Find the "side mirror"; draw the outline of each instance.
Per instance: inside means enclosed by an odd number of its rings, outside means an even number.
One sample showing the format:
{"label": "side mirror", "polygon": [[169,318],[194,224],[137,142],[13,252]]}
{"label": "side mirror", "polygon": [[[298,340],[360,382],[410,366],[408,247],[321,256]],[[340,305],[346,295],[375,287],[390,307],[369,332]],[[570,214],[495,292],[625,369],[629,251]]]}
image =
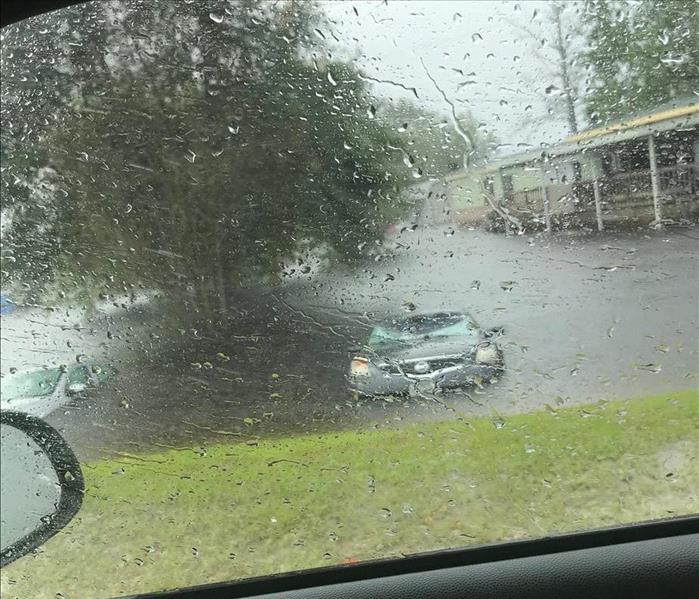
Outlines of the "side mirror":
{"label": "side mirror", "polygon": [[489,339],[497,337],[504,335],[505,331],[504,327],[491,327],[493,328],[486,329],[483,334],[485,338]]}
{"label": "side mirror", "polygon": [[81,506],[84,488],[82,472],[74,454],[56,430],[38,418],[24,413],[3,410],[0,414],[0,535],[0,568],[25,555],[41,545],[71,521]]}
{"label": "side mirror", "polygon": [[84,392],[88,386],[82,383],[72,383],[67,386],[66,390],[69,395],[72,395]]}

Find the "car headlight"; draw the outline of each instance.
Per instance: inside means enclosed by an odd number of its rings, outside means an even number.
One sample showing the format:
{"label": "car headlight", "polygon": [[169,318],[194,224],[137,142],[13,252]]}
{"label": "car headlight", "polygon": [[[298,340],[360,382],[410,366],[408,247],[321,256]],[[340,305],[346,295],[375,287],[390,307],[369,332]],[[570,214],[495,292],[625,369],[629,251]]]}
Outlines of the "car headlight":
{"label": "car headlight", "polygon": [[499,363],[500,359],[499,352],[496,346],[488,342],[483,342],[476,347],[475,360],[478,363],[491,365]]}
{"label": "car headlight", "polygon": [[351,362],[350,367],[350,374],[356,376],[369,376],[369,360],[365,358],[361,357],[354,357]]}

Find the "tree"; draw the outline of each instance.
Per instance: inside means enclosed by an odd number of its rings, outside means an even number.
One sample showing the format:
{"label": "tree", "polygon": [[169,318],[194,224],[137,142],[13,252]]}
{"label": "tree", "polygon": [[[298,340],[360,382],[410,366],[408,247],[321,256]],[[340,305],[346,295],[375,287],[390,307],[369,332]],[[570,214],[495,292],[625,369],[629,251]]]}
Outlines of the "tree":
{"label": "tree", "polygon": [[[10,192],[19,216],[36,210],[37,196],[29,183],[41,172],[55,192],[44,203],[49,208],[37,217],[16,220],[4,243],[16,259],[2,268],[37,289],[56,282],[64,293],[117,293],[137,285],[189,289],[198,306],[206,310],[227,309],[233,282],[278,273],[280,261],[305,240],[332,246],[342,258],[355,258],[366,241],[381,235],[387,220],[401,208],[399,189],[410,170],[392,159],[401,136],[372,115],[379,104],[354,66],[328,59],[322,43],[322,13],[311,3],[284,2],[273,5],[249,1],[220,3],[89,3],[52,18],[61,47],[62,70],[42,69],[40,87],[52,90],[52,83],[60,80],[61,93],[49,91],[38,109],[30,113],[20,101],[2,116],[4,121],[35,123],[42,133],[24,140],[33,152],[23,154],[16,145],[3,156],[3,167],[22,174]],[[33,33],[19,28],[5,43],[20,45]],[[66,21],[79,33],[79,43],[64,44]],[[37,238],[50,241],[38,255]],[[48,113],[54,116],[39,126]]]}
{"label": "tree", "polygon": [[589,117],[594,124],[601,124],[649,109],[674,99],[694,95],[699,87],[699,4],[689,0],[665,0],[661,2],[646,1],[634,4],[612,0],[585,0],[585,11],[588,50],[583,53],[583,60],[588,70],[586,104]]}
{"label": "tree", "polygon": [[[464,154],[469,152],[469,159],[472,164],[483,163],[491,153],[496,144],[493,135],[482,131],[477,121],[467,112],[458,117],[459,126],[468,133],[469,138],[474,141],[474,148],[467,147],[448,118],[434,113],[425,108],[406,99],[401,99],[397,103],[384,105],[377,118],[388,130],[400,132],[401,145],[394,153],[395,159],[410,167],[413,178],[443,176],[464,166]],[[393,170],[400,173],[400,168],[396,165]]]}
{"label": "tree", "polygon": [[[511,25],[524,33],[533,41],[537,43],[538,48],[534,55],[539,59],[556,84],[552,83],[545,89],[545,98],[551,112],[563,112],[567,121],[569,134],[577,134],[579,129],[578,122],[577,107],[580,102],[580,94],[574,80],[572,72],[576,70],[576,52],[572,42],[574,38],[573,28],[564,22],[563,13],[566,7],[559,0],[549,3],[547,13],[544,18],[544,23],[553,30],[553,41],[548,41],[546,33],[534,29],[529,25],[525,25],[518,21],[508,21]],[[544,51],[547,46],[552,49],[553,53]],[[577,11],[577,4],[571,4],[573,10]],[[561,91],[557,94],[551,93],[557,90]],[[534,80],[531,86],[535,86]]]}

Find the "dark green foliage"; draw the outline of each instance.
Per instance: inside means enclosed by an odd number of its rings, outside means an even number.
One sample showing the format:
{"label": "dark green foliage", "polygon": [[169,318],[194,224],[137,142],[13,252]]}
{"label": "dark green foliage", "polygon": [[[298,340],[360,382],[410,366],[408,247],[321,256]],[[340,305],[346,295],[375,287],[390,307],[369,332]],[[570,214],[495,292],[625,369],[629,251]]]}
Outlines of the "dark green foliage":
{"label": "dark green foliage", "polygon": [[[120,5],[93,3],[62,12],[60,17],[42,17],[50,39],[64,44],[56,54],[65,67],[58,73],[46,47],[38,45],[31,59],[41,62],[33,86],[46,89],[37,101],[13,103],[3,112],[4,123],[13,125],[3,135],[3,169],[18,177],[3,176],[3,191],[14,210],[13,227],[2,245],[13,257],[2,264],[9,278],[28,281],[37,291],[53,280],[83,293],[114,292],[138,284],[168,288],[185,285],[201,303],[225,304],[226,291],[236,282],[279,272],[279,263],[303,244],[332,247],[340,258],[354,259],[364,242],[381,237],[387,221],[402,210],[399,189],[410,180],[410,168],[393,160],[403,139],[371,113],[377,103],[355,67],[329,59],[314,29],[323,27],[319,10],[306,1],[272,4],[249,2],[221,4],[128,2]],[[43,210],[26,185],[40,174],[55,188]],[[35,36],[38,23],[24,25],[7,35],[6,52]],[[12,87],[35,97],[32,86],[21,87],[21,72],[12,72]],[[66,46],[67,29],[81,32],[74,45]],[[52,121],[35,123],[50,113]],[[19,128],[35,131],[20,136]]]}
{"label": "dark green foliage", "polygon": [[608,0],[586,0],[584,15],[588,31],[588,49],[582,57],[590,75],[589,87],[585,99],[589,118],[593,124],[601,124],[652,108],[676,98],[691,97],[699,93],[699,3],[686,0],[645,1],[637,4]]}

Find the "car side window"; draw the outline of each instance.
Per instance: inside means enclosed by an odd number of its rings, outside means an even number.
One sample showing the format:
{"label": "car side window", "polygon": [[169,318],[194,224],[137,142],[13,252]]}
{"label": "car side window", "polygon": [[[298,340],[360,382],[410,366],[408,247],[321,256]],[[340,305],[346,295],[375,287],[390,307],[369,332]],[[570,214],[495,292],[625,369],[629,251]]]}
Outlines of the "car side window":
{"label": "car side window", "polygon": [[8,400],[19,397],[34,397],[50,395],[54,390],[59,379],[60,375],[60,370],[56,369],[46,370],[43,369],[15,375],[10,374],[2,378],[2,396],[3,400]]}
{"label": "car side window", "polygon": [[69,369],[67,379],[67,385],[77,384],[84,385],[88,385],[91,379],[90,374],[89,368],[83,365],[79,365]]}

